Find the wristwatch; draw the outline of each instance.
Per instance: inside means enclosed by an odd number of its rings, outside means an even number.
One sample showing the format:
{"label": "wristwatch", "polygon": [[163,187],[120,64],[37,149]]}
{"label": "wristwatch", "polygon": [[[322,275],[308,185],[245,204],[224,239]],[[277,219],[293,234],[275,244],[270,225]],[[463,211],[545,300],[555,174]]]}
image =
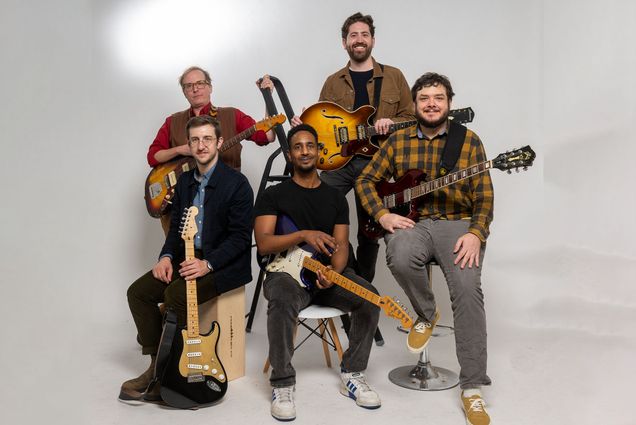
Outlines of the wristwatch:
{"label": "wristwatch", "polygon": [[206,262],[207,267],[211,273],[213,270],[213,268],[209,261],[205,260]]}

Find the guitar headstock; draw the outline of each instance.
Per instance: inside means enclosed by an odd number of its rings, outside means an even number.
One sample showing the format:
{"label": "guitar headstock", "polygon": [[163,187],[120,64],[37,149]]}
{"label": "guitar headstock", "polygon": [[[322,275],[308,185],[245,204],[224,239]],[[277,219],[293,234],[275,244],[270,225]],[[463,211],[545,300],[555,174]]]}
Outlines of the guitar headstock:
{"label": "guitar headstock", "polygon": [[276,115],[267,117],[264,119],[256,123],[255,126],[256,130],[268,131],[276,125],[283,124],[286,120],[285,115],[281,114]]}
{"label": "guitar headstock", "polygon": [[510,174],[512,169],[516,169],[518,173],[520,167],[525,170],[532,165],[536,155],[529,145],[509,152],[499,154],[496,158],[492,160],[493,167],[503,171],[507,170]]}
{"label": "guitar headstock", "polygon": [[192,206],[184,210],[184,212],[181,221],[180,231],[182,239],[186,241],[193,241],[198,230],[197,229],[195,218],[198,214],[198,209],[196,206]]}
{"label": "guitar headstock", "polygon": [[409,329],[413,326],[413,321],[409,314],[407,313],[405,308],[399,301],[392,299],[387,296],[383,296],[380,300],[380,306],[388,316],[397,319],[401,321],[402,328]]}
{"label": "guitar headstock", "polygon": [[473,121],[474,117],[474,112],[471,107],[466,107],[468,108],[456,109],[449,111],[449,118],[455,122],[461,124],[469,123]]}

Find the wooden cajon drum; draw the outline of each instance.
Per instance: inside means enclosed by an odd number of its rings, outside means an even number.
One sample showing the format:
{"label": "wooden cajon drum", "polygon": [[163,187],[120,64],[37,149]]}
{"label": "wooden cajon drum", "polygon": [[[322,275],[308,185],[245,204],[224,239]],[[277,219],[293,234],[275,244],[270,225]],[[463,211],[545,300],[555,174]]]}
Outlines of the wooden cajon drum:
{"label": "wooden cajon drum", "polygon": [[220,335],[217,347],[217,353],[224,367],[227,376],[230,381],[241,377],[245,375],[245,286],[230,291],[222,294],[218,297],[199,305],[200,332],[207,332],[212,321],[217,321],[220,326]]}

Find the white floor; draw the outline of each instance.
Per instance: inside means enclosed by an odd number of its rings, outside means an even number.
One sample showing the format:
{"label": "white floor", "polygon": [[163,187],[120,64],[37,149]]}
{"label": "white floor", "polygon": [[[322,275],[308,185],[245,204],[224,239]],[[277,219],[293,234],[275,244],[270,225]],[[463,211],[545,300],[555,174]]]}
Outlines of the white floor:
{"label": "white floor", "polygon": [[[538,262],[531,256],[517,259],[500,256],[489,261],[485,288],[489,335],[489,374],[494,383],[483,391],[494,424],[576,424],[631,425],[636,423],[631,402],[636,373],[634,361],[636,350],[634,292],[629,282],[633,281],[634,261],[615,256],[606,257],[582,248],[562,248],[553,252],[543,251],[540,256],[553,260]],[[29,319],[23,332],[18,321],[7,321],[10,332],[0,353],[3,383],[0,387],[0,416],[2,424],[120,424],[277,423],[269,414],[270,390],[267,376],[261,372],[266,353],[265,301],[261,299],[252,332],[247,337],[247,376],[230,383],[227,395],[219,405],[195,411],[181,411],[150,404],[128,405],[117,400],[120,383],[146,370],[148,358],[141,357],[130,315],[123,313],[85,323],[75,309],[55,310],[43,304],[42,322]],[[415,363],[416,358],[406,350],[403,334],[396,331],[397,322],[382,315],[380,325],[386,344],[373,347],[367,373],[369,381],[382,398],[382,408],[372,411],[362,409],[338,392],[338,368],[326,369],[319,340],[312,341],[301,348],[293,358],[297,373],[297,424],[312,424],[464,424],[457,388],[439,392],[420,392],[397,387],[388,380],[388,372],[396,367]],[[435,338],[431,343],[430,352],[434,364],[458,371],[453,337]],[[443,281],[437,269],[434,288],[443,314],[440,323],[449,323],[450,313]],[[381,293],[395,293],[395,287],[381,271],[377,285]],[[541,269],[530,272],[528,264],[545,264]],[[120,308],[125,308],[125,298],[122,292]],[[597,290],[604,285],[612,285],[612,289]],[[68,317],[60,327],[59,317]]]}
{"label": "white floor", "polygon": [[[589,335],[555,329],[518,329],[491,325],[490,375],[494,385],[484,391],[493,424],[634,424],[636,419],[626,415],[631,397],[614,387],[624,376],[635,374],[623,367],[633,363],[634,339],[606,338],[602,341],[604,348],[590,346]],[[381,396],[384,406],[372,412],[358,407],[351,400],[338,394],[338,368],[326,369],[318,340],[299,349],[294,359],[297,375],[297,424],[346,424],[350,423],[383,424],[394,421],[404,423],[463,424],[458,388],[439,392],[419,392],[396,387],[386,377],[393,367],[414,363],[415,358],[405,350],[403,334],[397,332],[393,321],[383,317],[381,325],[386,343],[383,347],[374,346],[368,370],[369,381]],[[85,419],[91,424],[149,423],[155,424],[192,423],[277,423],[269,414],[270,389],[266,375],[261,372],[266,350],[266,336],[263,322],[255,324],[252,333],[248,335],[247,376],[230,383],[227,395],[219,405],[197,411],[179,411],[148,404],[133,406],[115,401],[120,383],[144,369],[146,365],[138,354],[138,348],[130,344],[122,344],[119,337],[103,341],[103,357],[97,361],[107,367],[95,377],[93,388],[94,396],[88,404]],[[430,350],[434,364],[458,371],[452,336],[433,340]],[[121,335],[126,329],[104,329],[103,335]]]}

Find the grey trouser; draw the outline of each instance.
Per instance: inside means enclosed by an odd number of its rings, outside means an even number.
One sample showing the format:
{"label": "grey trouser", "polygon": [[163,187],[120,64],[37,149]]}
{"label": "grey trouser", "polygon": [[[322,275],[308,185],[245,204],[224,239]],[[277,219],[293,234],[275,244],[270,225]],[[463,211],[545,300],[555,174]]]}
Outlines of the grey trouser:
{"label": "grey trouser", "polygon": [[[343,167],[337,170],[329,171],[323,171],[320,176],[321,180],[331,186],[339,190],[342,194],[346,196],[348,192],[354,188],[356,179],[369,161],[369,158],[356,156]],[[379,244],[377,240],[367,238],[362,234],[359,231],[357,235],[358,245],[355,258],[357,262],[357,270],[362,277],[369,282],[373,281],[375,273],[375,269],[379,247]],[[360,217],[361,213],[366,214],[361,205],[357,194],[355,198],[357,216]]]}
{"label": "grey trouser", "polygon": [[387,258],[387,264],[393,275],[409,298],[417,315],[430,321],[434,316],[436,305],[426,269],[426,264],[434,258],[440,266],[446,279],[449,290],[454,319],[457,357],[461,368],[460,375],[460,384],[462,388],[468,388],[491,384],[490,378],[486,375],[487,359],[487,336],[483,294],[481,288],[481,269],[486,245],[482,245],[480,256],[480,267],[464,268],[453,264],[456,256],[453,251],[458,238],[466,233],[470,224],[468,220],[441,220],[421,219],[413,229],[396,230],[393,234],[387,233],[385,237]]}
{"label": "grey trouser", "polygon": [[[360,297],[336,285],[326,289],[309,291],[301,287],[288,273],[272,272],[267,274],[263,287],[264,296],[268,300],[267,317],[267,326],[269,345],[269,358],[272,368],[270,383],[274,388],[295,385],[295,371],[291,363],[294,347],[294,337],[299,311],[311,304],[316,304],[333,307],[351,313],[351,326],[349,332],[349,346],[343,355],[341,368],[349,372],[358,372],[366,369],[374,335],[379,318],[379,308]],[[347,268],[342,275],[377,294],[377,290],[372,285],[353,273],[353,269]]]}

